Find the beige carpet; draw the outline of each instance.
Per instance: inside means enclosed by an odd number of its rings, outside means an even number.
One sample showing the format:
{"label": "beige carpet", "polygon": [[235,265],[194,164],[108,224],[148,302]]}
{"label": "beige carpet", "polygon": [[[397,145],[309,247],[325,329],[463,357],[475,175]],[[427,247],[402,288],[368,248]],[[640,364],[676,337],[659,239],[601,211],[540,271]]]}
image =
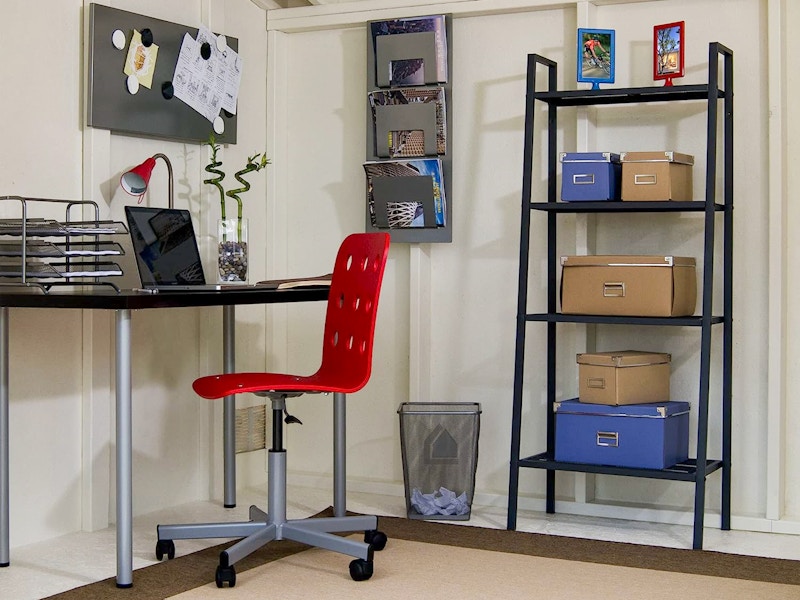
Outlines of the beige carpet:
{"label": "beige carpet", "polygon": [[355,582],[348,576],[349,557],[315,549],[302,552],[237,574],[236,586],[219,590],[214,583],[174,596],[172,600],[247,600],[254,598],[277,598],[284,600],[316,598],[358,600],[388,599],[439,600],[540,598],[551,600],[611,599],[616,600],[729,600],[779,600],[800,599],[800,586],[589,563],[448,546],[394,539],[383,551],[375,554],[375,573],[369,581]]}
{"label": "beige carpet", "polygon": [[[114,577],[51,596],[51,600],[163,600],[167,598],[194,599],[273,598],[280,600],[296,598],[387,598],[451,600],[506,598],[520,599],[623,600],[693,599],[724,600],[800,599],[800,561],[592,540],[380,516],[379,528],[389,536],[388,546],[374,556],[374,575],[369,581],[355,582],[349,578],[349,557],[286,541],[270,543],[236,564],[237,586],[218,590],[213,582],[220,553],[230,542],[181,556],[181,542],[176,542],[178,557],[134,571],[133,589],[116,589]],[[318,516],[332,516],[330,508]]]}

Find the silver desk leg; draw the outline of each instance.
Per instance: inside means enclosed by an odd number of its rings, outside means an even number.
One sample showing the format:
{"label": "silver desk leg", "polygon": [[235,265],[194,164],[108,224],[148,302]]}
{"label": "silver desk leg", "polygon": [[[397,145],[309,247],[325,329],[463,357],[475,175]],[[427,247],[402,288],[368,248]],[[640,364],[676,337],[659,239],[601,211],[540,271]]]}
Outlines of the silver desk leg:
{"label": "silver desk leg", "polygon": [[[223,403],[223,442],[224,464],[224,507],[231,508],[236,507],[236,468],[235,445],[235,395],[224,396]],[[231,373],[235,371],[235,306],[226,304],[223,308],[223,373]]]}
{"label": "silver desk leg", "polygon": [[10,563],[9,495],[9,309],[1,306],[0,311],[0,567],[7,567]]}
{"label": "silver desk leg", "polygon": [[120,588],[132,588],[132,428],[131,375],[131,345],[130,330],[131,311],[126,309],[116,311],[116,479],[116,511],[117,569],[116,586]]}
{"label": "silver desk leg", "polygon": [[334,413],[333,417],[334,431],[334,463],[333,467],[334,491],[334,517],[344,517],[346,513],[346,394],[341,393],[334,393]]}

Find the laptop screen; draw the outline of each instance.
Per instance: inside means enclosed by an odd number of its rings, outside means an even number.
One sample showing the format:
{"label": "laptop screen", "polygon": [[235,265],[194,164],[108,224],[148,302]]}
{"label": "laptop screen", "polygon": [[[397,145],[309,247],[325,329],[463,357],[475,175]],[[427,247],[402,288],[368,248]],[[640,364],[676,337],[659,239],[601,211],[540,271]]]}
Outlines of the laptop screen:
{"label": "laptop screen", "polygon": [[205,280],[196,239],[189,211],[182,209],[169,209],[138,206],[126,206],[125,211],[142,286],[146,287],[180,285],[205,285]]}

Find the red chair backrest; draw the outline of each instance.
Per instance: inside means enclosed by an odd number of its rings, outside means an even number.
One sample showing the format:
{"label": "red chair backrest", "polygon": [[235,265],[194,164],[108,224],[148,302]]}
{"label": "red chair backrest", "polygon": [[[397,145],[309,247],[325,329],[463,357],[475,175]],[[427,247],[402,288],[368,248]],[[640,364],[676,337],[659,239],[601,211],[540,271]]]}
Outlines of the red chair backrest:
{"label": "red chair backrest", "polygon": [[365,386],[371,373],[374,334],[378,301],[391,237],[386,233],[356,233],[345,238],[339,249],[334,266],[325,322],[321,366],[313,378],[345,393],[355,392]]}

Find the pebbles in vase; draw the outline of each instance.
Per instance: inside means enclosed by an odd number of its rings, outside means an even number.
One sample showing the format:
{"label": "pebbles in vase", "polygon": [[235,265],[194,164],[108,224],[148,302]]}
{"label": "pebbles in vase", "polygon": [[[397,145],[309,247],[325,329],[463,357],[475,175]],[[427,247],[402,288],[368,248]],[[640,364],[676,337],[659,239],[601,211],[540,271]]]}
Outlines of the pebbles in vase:
{"label": "pebbles in vase", "polygon": [[247,281],[247,242],[225,241],[218,244],[219,258],[218,262],[220,281],[229,282],[243,282]]}

